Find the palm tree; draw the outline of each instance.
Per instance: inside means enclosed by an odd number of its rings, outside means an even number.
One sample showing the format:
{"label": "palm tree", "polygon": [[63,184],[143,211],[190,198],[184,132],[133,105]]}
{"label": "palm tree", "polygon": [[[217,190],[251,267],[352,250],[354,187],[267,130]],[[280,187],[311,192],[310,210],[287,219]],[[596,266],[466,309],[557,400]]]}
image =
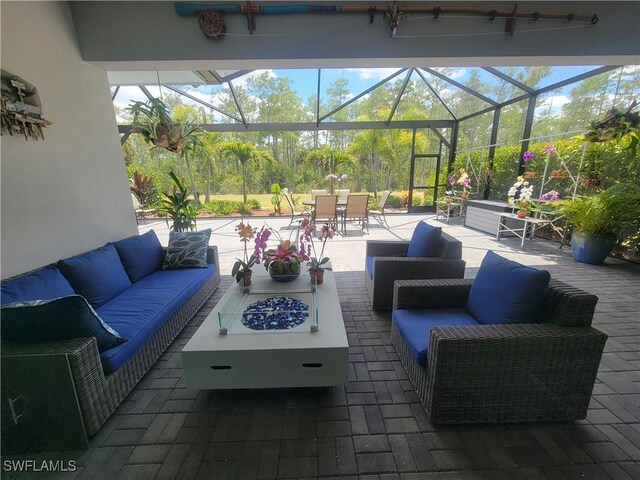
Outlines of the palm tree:
{"label": "palm tree", "polygon": [[247,162],[251,160],[257,163],[262,160],[273,161],[272,157],[267,152],[258,149],[252,145],[241,141],[227,141],[220,144],[220,151],[223,155],[233,157],[241,164],[242,182],[243,203],[247,205],[246,178],[246,174]]}
{"label": "palm tree", "polygon": [[376,198],[377,196],[377,175],[379,168],[379,158],[390,150],[388,141],[381,130],[363,130],[356,135],[350,148],[352,152],[362,160],[368,167],[370,171],[371,181],[371,188]]}

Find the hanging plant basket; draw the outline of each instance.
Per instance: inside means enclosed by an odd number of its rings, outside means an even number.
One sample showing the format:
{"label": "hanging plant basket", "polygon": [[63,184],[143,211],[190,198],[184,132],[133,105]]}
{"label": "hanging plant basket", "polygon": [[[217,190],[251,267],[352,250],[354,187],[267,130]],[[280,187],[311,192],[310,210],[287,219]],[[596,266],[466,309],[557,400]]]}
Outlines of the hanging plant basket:
{"label": "hanging plant basket", "polygon": [[583,178],[580,183],[583,187],[590,188],[594,188],[598,187],[602,184],[601,183],[600,179],[596,178]]}
{"label": "hanging plant basket", "polygon": [[524,178],[529,179],[537,179],[540,177],[540,173],[534,171],[524,172]]}
{"label": "hanging plant basket", "polygon": [[553,170],[550,175],[550,178],[561,179],[566,178],[568,177],[568,173],[564,170]]}

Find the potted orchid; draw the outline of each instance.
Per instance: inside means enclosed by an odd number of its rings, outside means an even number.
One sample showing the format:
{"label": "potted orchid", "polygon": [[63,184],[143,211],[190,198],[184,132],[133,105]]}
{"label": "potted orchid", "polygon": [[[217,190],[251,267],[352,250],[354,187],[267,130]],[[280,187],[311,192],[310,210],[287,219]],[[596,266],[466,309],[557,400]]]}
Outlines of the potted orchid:
{"label": "potted orchid", "polygon": [[450,203],[452,197],[457,195],[457,187],[462,186],[462,192],[459,196],[463,199],[468,199],[471,185],[471,179],[463,167],[456,171],[458,172],[452,172],[447,179],[448,189],[445,193],[445,202]]}
{"label": "potted orchid", "polygon": [[[266,269],[274,281],[283,282],[287,282],[295,280],[300,275],[300,266],[304,258],[298,250],[297,242],[290,239],[283,239],[278,232],[265,225],[256,234],[254,255],[256,259],[254,263],[259,263],[263,261]],[[279,241],[277,247],[268,249],[268,241],[272,235]],[[296,230],[298,237],[300,230]]]}
{"label": "potted orchid", "polygon": [[[330,259],[324,256],[324,251],[327,240],[333,238],[337,230],[336,224],[326,224],[317,231],[316,225],[306,218],[301,221],[300,226],[302,233],[300,240],[300,250],[305,260],[308,260],[307,264],[309,271],[312,284],[318,285],[323,283],[324,270],[331,270],[331,267],[326,266]],[[315,244],[313,240],[314,233],[322,243],[322,247],[319,255],[317,254]],[[313,250],[313,256],[310,255]]]}
{"label": "potted orchid", "polygon": [[531,208],[535,208],[536,205],[530,200],[533,193],[533,185],[526,181],[523,176],[518,176],[517,180],[509,190],[508,193],[508,203],[513,206],[516,211],[516,213],[519,218],[523,218],[527,217]]}
{"label": "potted orchid", "polygon": [[241,221],[235,228],[241,240],[244,244],[244,256],[243,260],[237,259],[232,269],[232,274],[238,283],[242,280],[245,287],[251,285],[252,272],[251,267],[256,263],[257,259],[255,253],[249,256],[247,246],[248,242],[256,235],[256,229],[252,227],[247,223],[246,225]]}

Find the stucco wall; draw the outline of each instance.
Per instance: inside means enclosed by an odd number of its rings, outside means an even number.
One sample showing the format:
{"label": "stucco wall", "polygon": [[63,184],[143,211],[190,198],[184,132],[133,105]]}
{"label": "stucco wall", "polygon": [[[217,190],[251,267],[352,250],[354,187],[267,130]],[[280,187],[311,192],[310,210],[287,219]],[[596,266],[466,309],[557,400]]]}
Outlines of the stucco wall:
{"label": "stucco wall", "polygon": [[21,77],[38,88],[45,117],[54,123],[45,130],[45,140],[34,141],[4,134],[1,140],[1,276],[5,278],[135,233],[137,229],[105,71],[81,61],[68,4],[64,2],[1,2],[1,65],[4,70]]}

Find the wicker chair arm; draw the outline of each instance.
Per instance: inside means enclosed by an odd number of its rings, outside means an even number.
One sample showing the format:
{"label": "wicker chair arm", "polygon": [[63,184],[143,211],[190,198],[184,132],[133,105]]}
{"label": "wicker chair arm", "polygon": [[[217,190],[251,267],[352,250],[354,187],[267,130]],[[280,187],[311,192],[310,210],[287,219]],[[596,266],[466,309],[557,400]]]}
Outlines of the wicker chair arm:
{"label": "wicker chair arm", "polygon": [[217,269],[220,266],[217,246],[208,246],[207,251],[207,263],[216,265]]}
{"label": "wicker chair arm", "polygon": [[410,241],[386,241],[370,240],[366,242],[366,256],[371,256],[375,257],[382,256],[406,256],[406,255]]}
{"label": "wicker chair arm", "polygon": [[462,308],[466,306],[468,297],[473,280],[469,279],[441,279],[437,280],[396,280],[394,283],[394,292],[393,309],[416,309],[439,308]]}
{"label": "wicker chair arm", "polygon": [[551,279],[545,297],[541,315],[541,322],[547,322],[562,326],[591,326],[592,320],[599,297],[555,279]]}

